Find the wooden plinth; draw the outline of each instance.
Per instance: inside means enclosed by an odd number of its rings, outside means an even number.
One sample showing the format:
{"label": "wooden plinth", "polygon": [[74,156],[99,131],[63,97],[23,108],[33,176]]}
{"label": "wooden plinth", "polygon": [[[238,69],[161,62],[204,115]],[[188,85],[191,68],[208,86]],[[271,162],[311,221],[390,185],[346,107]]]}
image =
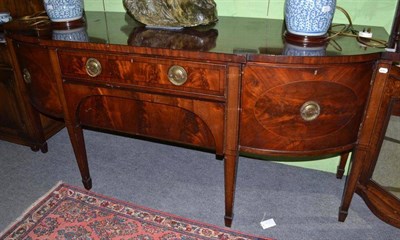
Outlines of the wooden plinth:
{"label": "wooden plinth", "polygon": [[320,46],[325,44],[329,41],[328,34],[325,34],[321,36],[308,36],[296,35],[291,33],[285,30],[284,37],[286,41],[287,42],[292,43],[296,45],[310,46]]}

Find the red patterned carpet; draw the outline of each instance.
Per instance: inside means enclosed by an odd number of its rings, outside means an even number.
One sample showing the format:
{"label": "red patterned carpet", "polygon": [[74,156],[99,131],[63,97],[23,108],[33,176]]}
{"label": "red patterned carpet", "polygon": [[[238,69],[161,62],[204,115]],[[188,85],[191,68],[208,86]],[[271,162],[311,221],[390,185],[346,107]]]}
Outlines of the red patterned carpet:
{"label": "red patterned carpet", "polygon": [[169,214],[146,208],[100,195],[83,189],[64,184],[60,184],[52,190],[49,194],[45,196],[3,234],[0,239],[96,239],[141,239],[145,240],[158,239],[183,239],[187,240],[202,239],[234,239],[238,240],[251,239],[267,239],[233,231],[227,228],[223,228],[193,221]]}

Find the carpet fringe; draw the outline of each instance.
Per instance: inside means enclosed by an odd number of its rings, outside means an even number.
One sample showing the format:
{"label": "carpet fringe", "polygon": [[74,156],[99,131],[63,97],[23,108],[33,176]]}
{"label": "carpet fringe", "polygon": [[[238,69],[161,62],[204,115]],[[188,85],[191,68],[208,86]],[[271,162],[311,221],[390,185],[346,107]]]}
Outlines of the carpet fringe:
{"label": "carpet fringe", "polygon": [[64,182],[60,181],[59,181],[48,191],[44,194],[26,209],[16,220],[8,225],[4,230],[0,232],[0,238],[16,224],[20,221],[21,221],[24,216],[35,206],[38,204],[50,194],[58,187]]}

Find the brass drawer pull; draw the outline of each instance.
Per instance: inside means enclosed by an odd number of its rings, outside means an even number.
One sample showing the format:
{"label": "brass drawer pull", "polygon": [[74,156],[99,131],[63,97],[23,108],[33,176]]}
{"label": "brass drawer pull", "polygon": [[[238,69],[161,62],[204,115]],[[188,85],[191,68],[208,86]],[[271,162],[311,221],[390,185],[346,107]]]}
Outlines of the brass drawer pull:
{"label": "brass drawer pull", "polygon": [[25,83],[30,84],[31,82],[31,75],[28,69],[26,68],[24,68],[23,71],[23,78],[25,82]]}
{"label": "brass drawer pull", "polygon": [[320,114],[320,108],[319,104],[313,101],[307,101],[301,106],[300,111],[301,117],[306,121],[312,121],[316,119]]}
{"label": "brass drawer pull", "polygon": [[102,71],[102,67],[100,62],[97,59],[93,58],[89,58],[86,62],[86,70],[87,74],[91,77],[95,77],[100,75]]}
{"label": "brass drawer pull", "polygon": [[187,74],[186,70],[182,67],[177,65],[171,66],[168,72],[168,78],[171,83],[177,86],[183,85],[187,80]]}

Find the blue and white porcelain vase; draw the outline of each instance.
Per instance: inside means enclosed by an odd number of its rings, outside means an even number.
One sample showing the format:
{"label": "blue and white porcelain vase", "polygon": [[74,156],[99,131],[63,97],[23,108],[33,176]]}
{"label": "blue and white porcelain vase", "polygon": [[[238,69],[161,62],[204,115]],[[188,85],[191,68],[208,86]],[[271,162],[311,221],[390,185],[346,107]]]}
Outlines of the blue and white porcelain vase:
{"label": "blue and white porcelain vase", "polygon": [[285,19],[287,31],[293,34],[303,36],[321,36],[327,33],[331,24],[334,15],[336,4],[336,0],[285,0]]}
{"label": "blue and white porcelain vase", "polygon": [[49,16],[50,20],[54,22],[67,22],[77,20],[81,18],[82,18],[83,12],[83,0],[44,0],[44,6],[48,16]]}

